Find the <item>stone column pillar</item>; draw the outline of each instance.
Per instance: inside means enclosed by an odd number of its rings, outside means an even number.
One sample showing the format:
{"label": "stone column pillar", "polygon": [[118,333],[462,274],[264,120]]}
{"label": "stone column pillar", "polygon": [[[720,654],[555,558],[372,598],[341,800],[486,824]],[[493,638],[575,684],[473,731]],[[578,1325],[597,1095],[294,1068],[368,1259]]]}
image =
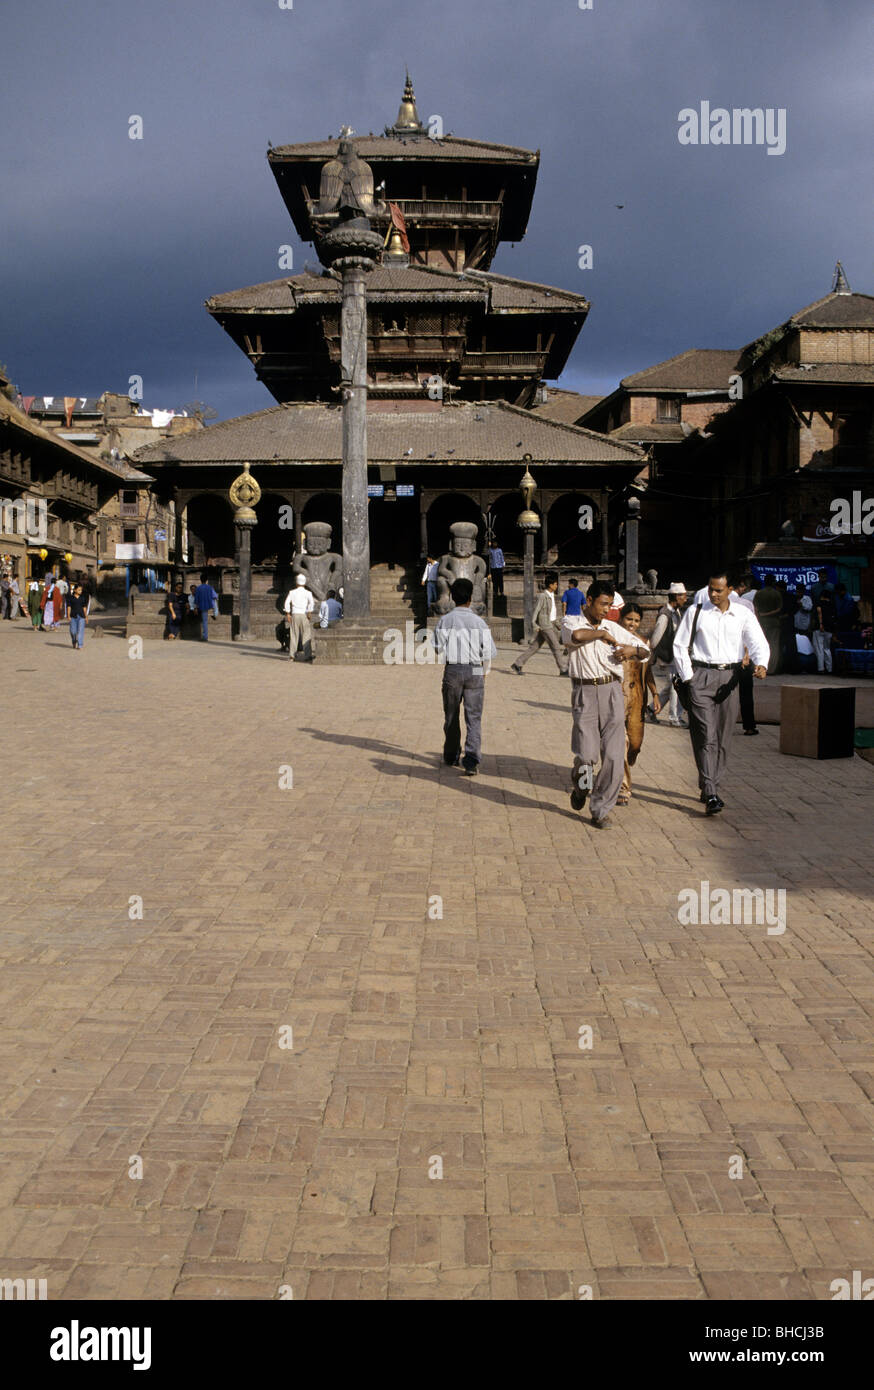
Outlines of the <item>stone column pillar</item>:
{"label": "stone column pillar", "polygon": [[239,639],[245,641],[250,639],[251,575],[251,533],[256,521],[247,517],[236,517],[235,522],[239,583]]}
{"label": "stone column pillar", "polygon": [[608,516],[608,495],[603,492],[600,496],[601,524],[601,548],[600,565],[605,566],[609,564],[609,539]]}
{"label": "stone column pillar", "polygon": [[627,503],[624,538],[625,542],[625,571],[623,593],[636,592],[638,582],[637,578],[639,569],[638,553],[639,549],[639,522],[640,502],[637,497],[632,496]]}
{"label": "stone column pillar", "polygon": [[541,565],[546,566],[548,563],[548,525],[547,504],[545,496],[542,500],[543,510],[541,520]]}
{"label": "stone column pillar", "polygon": [[427,515],[427,509],[425,503],[424,489],[420,488],[419,499],[420,546],[422,557],[426,557],[428,550]]}
{"label": "stone column pillar", "polygon": [[342,546],[344,572],[344,616],[350,619],[369,617],[370,611],[370,563],[367,486],[366,367],[366,311],[365,270],[350,257],[337,263],[342,270],[341,352],[343,390],[343,447],[342,506],[343,529]]}
{"label": "stone column pillar", "polygon": [[524,635],[526,643],[533,640],[533,615],[535,602],[534,591],[534,530],[526,528],[524,536],[523,576],[524,612]]}

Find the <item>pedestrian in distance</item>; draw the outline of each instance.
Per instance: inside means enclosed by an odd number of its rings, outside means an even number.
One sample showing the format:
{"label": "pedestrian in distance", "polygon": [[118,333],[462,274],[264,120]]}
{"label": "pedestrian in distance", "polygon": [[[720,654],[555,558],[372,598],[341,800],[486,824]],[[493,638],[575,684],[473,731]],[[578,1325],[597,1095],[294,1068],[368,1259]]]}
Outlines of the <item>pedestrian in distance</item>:
{"label": "pedestrian in distance", "polygon": [[342,606],[334,589],[329,589],[325,599],[319,604],[319,625],[322,630],[331,626],[342,618]]}
{"label": "pedestrian in distance", "polygon": [[568,588],[561,594],[562,616],[580,616],[584,601],[584,596],[579,587],[579,580],[575,577],[568,579]]}
{"label": "pedestrian in distance", "polygon": [[557,614],[556,595],[558,587],[558,574],[550,570],[544,577],[544,587],[537,599],[533,615],[534,637],[525,651],[511,665],[510,670],[517,675],[522,675],[522,666],[546,643],[552,652],[561,676],[568,676],[568,660],[560,642],[560,630],[557,625]]}
{"label": "pedestrian in distance", "polygon": [[430,614],[432,606],[437,601],[437,577],[439,565],[437,560],[428,553],[422,576],[421,584],[425,588],[426,606],[426,614]]}
{"label": "pedestrian in distance", "polygon": [[195,607],[201,618],[202,626],[202,640],[206,643],[209,639],[209,622],[210,616],[215,617],[215,611],[218,600],[218,594],[209,582],[207,573],[204,571],[201,575],[201,581],[194,591]]}
{"label": "pedestrian in distance", "polygon": [[[745,736],[758,736],[759,732],[756,721],[755,710],[753,668],[749,652],[745,647],[739,682],[739,698],[741,719]],[[753,575],[749,572],[742,575],[733,586],[730,597],[731,601],[741,603],[755,615],[755,580]]]}
{"label": "pedestrian in distance", "polygon": [[505,559],[503,550],[496,542],[489,546],[487,553],[489,568],[489,573],[491,577],[493,586],[493,594],[503,596],[504,592],[504,579]]}
{"label": "pedestrian in distance", "polygon": [[14,574],[10,576],[10,588],[11,618],[16,619],[20,616],[28,616],[24,606],[17,577]]}
{"label": "pedestrian in distance", "polygon": [[832,639],[836,626],[836,613],[833,587],[823,585],[815,600],[815,622],[811,640],[819,673],[832,673]]}
{"label": "pedestrian in distance", "polygon": [[90,610],[90,595],[84,591],[82,584],[75,584],[67,604],[70,628],[71,644],[75,650],[83,650],[85,629]]}
{"label": "pedestrian in distance", "polygon": [[[465,776],[476,776],[482,755],[482,719],[484,699],[484,683],[497,652],[488,624],[470,609],[474,586],[468,578],[458,578],[449,587],[454,607],[440,618],[434,630],[434,643],[443,665],[442,696],[444,719],[443,762],[449,766],[462,765]],[[465,725],[464,753],[462,757],[460,717],[463,705]]]}
{"label": "pedestrian in distance", "polygon": [[754,602],[755,614],[769,648],[768,675],[778,674],[781,645],[782,596],[777,586],[775,575],[770,573],[765,576],[763,586],[756,591]]}
{"label": "pedestrian in distance", "polygon": [[168,640],[176,640],[180,634],[188,606],[183,587],[182,581],[178,581],[173,590],[167,595],[168,624],[167,636]]}
{"label": "pedestrian in distance", "polygon": [[[643,640],[606,617],[614,597],[612,583],[594,580],[587,591],[586,603],[579,617],[566,616],[562,628],[562,641],[569,650],[569,664],[571,683],[572,733],[571,746],[574,757],[572,776],[571,804],[574,810],[582,810],[591,793],[590,810],[592,825],[603,830],[619,796],[624,772],[625,748],[625,703],[622,684],[624,659],[636,657],[641,663],[650,660],[650,648]],[[596,778],[593,769],[600,760],[600,767]]]}
{"label": "pedestrian in distance", "polygon": [[[653,631],[649,638],[652,654],[649,670],[653,676],[661,707],[668,700],[668,717],[671,727],[687,727],[673,682],[676,671],[673,658],[673,643],[688,597],[686,586],[677,580],[669,585],[667,603],[659,610]],[[657,712],[654,708],[651,716],[652,722],[658,723]]]}
{"label": "pedestrian in distance", "polygon": [[40,606],[41,588],[39,581],[33,580],[28,584],[27,603],[27,608],[33,630],[39,630],[41,623],[41,610]]}
{"label": "pedestrian in distance", "polygon": [[[661,710],[661,703],[652,671],[652,658],[644,668],[635,649],[634,656],[623,658],[623,694],[625,705],[625,753],[623,778],[616,805],[627,805],[631,799],[632,787],[631,769],[635,764],[642,746],[645,726],[644,713],[649,692],[656,715]],[[638,635],[643,617],[641,608],[636,603],[628,603],[623,608],[620,626],[633,635]]]}
{"label": "pedestrian in distance", "polygon": [[294,586],[287,595],[284,606],[289,628],[289,645],[287,655],[288,661],[296,658],[299,646],[303,651],[302,660],[310,664],[314,661],[312,646],[312,628],[309,616],[314,610],[315,606],[314,594],[306,587],[306,576],[298,573]]}
{"label": "pedestrian in distance", "polygon": [[719,794],[726,767],[729,741],[737,719],[740,677],[745,651],[749,653],[755,678],[766,678],[770,653],[768,643],[756,617],[744,603],[730,601],[732,584],[724,568],[717,567],[710,578],[707,599],[686,608],[674,641],[674,657],[681,686],[681,701],[688,710],[691,742],[698,772],[700,798],[709,817],[722,811],[725,804]]}

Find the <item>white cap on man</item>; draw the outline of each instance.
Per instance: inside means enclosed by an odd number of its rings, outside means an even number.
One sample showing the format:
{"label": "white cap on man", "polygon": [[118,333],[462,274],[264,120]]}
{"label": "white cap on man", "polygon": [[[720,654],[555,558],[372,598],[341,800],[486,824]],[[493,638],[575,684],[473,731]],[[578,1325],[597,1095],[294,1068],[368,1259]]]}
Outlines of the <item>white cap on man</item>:
{"label": "white cap on man", "polygon": [[672,582],[667,590],[668,594],[684,594],[688,592],[685,585],[679,582]]}

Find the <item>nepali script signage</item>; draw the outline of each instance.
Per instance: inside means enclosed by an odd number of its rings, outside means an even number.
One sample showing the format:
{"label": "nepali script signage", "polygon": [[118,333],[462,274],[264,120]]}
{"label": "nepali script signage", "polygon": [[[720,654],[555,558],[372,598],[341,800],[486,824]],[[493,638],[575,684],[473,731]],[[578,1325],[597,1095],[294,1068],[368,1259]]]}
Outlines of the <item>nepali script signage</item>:
{"label": "nepali script signage", "polygon": [[767,575],[774,575],[776,582],[785,581],[789,589],[793,591],[799,583],[808,588],[819,581],[819,569],[826,569],[828,580],[833,584],[837,584],[837,569],[832,563],[813,566],[777,564],[751,564],[751,570],[757,583],[761,587]]}

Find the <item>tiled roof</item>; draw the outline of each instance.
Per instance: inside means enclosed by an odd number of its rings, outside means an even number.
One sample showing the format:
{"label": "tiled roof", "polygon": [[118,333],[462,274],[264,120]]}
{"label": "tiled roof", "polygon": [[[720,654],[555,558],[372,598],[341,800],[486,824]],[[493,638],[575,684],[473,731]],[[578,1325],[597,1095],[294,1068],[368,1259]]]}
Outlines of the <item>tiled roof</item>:
{"label": "tiled roof", "polygon": [[539,401],[531,407],[531,412],[541,418],[568,424],[574,424],[588,411],[601,401],[602,396],[584,395],[560,388],[551,388],[547,389],[547,399],[544,403]]}
{"label": "tiled roof", "polygon": [[[460,465],[484,463],[521,463],[524,453],[531,453],[533,464],[568,463],[641,466],[642,451],[597,433],[539,418],[533,413],[500,401],[477,404],[458,404],[427,412],[373,412],[368,415],[368,461],[374,464],[427,465],[438,462]],[[193,435],[168,438],[135,452],[137,463],[148,468],[176,462],[203,465],[249,461],[253,466],[276,463],[316,464],[340,462],[342,454],[342,407],[316,404],[283,404],[258,413],[207,427]]]}
{"label": "tiled roof", "polygon": [[634,443],[681,442],[692,432],[688,426],[684,427],[681,422],[662,422],[640,423],[627,422],[608,433],[611,439]]}
{"label": "tiled roof", "polygon": [[125,475],[119,466],[82,449],[62,438],[56,431],[45,428],[38,424],[5,397],[0,394],[0,424],[5,423],[23,433],[64,452],[78,461],[118,478],[124,479]]}
{"label": "tiled roof", "polygon": [[843,327],[848,328],[857,327],[874,328],[874,296],[857,293],[842,294],[834,292],[808,306],[792,316],[790,323],[797,327]]}
{"label": "tiled roof", "polygon": [[874,384],[874,365],[859,363],[844,364],[838,363],[818,363],[792,366],[781,366],[774,371],[773,378],[777,381],[800,383],[852,384],[870,385]]}
{"label": "tiled roof", "polygon": [[690,349],[678,355],[622,379],[621,387],[633,390],[708,390],[729,392],[729,377],[736,371],[739,354],[739,350]]}
{"label": "tiled roof", "polygon": [[[388,135],[353,136],[356,153],[367,162],[395,157],[406,161],[412,159],[439,159],[536,164],[540,153],[517,147],[463,138],[449,134],[439,139],[432,139],[426,135],[410,135],[406,136]],[[268,161],[307,159],[329,160],[337,155],[339,136],[328,140],[278,146],[268,150]]]}
{"label": "tiled roof", "polygon": [[[475,298],[490,305],[493,310],[539,308],[551,312],[557,310],[588,311],[588,300],[573,292],[480,271],[454,272],[428,267],[403,267],[381,266],[369,273],[366,282],[368,296],[397,295],[408,297],[424,295],[437,299]],[[256,311],[265,312],[291,312],[301,303],[334,303],[340,300],[340,282],[334,275],[308,272],[212,296],[205,302],[210,312]]]}

